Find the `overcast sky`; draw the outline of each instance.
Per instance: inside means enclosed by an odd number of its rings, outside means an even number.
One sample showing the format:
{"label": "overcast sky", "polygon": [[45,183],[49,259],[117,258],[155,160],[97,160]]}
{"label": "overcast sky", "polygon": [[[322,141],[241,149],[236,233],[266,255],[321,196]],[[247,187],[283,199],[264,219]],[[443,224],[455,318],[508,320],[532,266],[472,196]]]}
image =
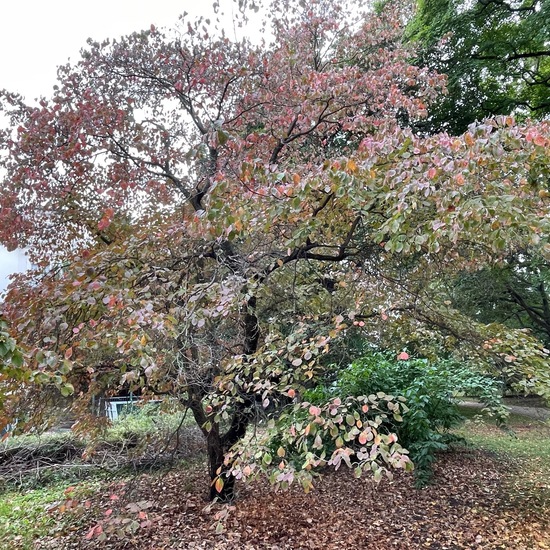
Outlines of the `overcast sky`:
{"label": "overcast sky", "polygon": [[[79,58],[79,52],[89,37],[99,41],[106,38],[114,38],[136,31],[149,28],[153,24],[158,27],[172,27],[184,11],[193,15],[212,14],[212,0],[95,0],[91,2],[79,2],[75,0],[4,0],[0,7],[0,87],[22,94],[27,100],[50,95],[56,80],[56,68],[70,60],[75,61]],[[22,266],[21,260],[0,247],[0,292],[5,288],[7,275]],[[221,5],[230,15],[234,5],[232,0],[221,0]]]}

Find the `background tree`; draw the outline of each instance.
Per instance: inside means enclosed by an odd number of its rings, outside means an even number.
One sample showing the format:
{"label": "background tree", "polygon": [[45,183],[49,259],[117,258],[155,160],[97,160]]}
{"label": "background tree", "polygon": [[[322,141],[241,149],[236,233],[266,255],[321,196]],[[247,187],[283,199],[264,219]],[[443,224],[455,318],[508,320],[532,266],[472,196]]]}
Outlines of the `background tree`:
{"label": "background tree", "polygon": [[[1,238],[5,243],[27,247],[38,271],[20,277],[9,291],[5,309],[17,337],[30,351],[24,368],[31,380],[75,392],[83,426],[90,398],[125,384],[148,393],[175,395],[190,408],[207,441],[212,497],[232,498],[234,479],[268,471],[273,481],[285,485],[298,478],[307,490],[311,485],[311,470],[326,463],[337,466],[355,456],[359,470],[383,472],[389,467],[410,468],[410,462],[391,431],[390,419],[399,420],[404,406],[392,396],[337,398],[320,407],[300,400],[302,392],[322,377],[340,344],[354,332],[381,345],[401,343],[390,335],[407,326],[411,340],[428,327],[444,340],[466,341],[497,368],[503,360],[518,377],[537,370],[548,358],[540,343],[505,332],[498,346],[488,328],[469,325],[451,311],[441,285],[442,276],[494,262],[527,243],[548,257],[548,199],[538,191],[546,186],[549,124],[518,126],[511,117],[487,122],[454,139],[443,133],[425,139],[401,127],[404,121],[421,120],[442,88],[441,76],[409,64],[410,52],[401,40],[409,7],[390,3],[378,14],[352,3],[340,7],[321,0],[298,8],[281,1],[271,3],[273,41],[270,45],[233,41],[205,21],[181,21],[180,35],[152,29],[111,42],[91,43],[78,64],[61,68],[54,97],[33,108],[6,92],[1,99],[12,126],[4,132]],[[268,416],[267,439],[242,442],[249,424]],[[516,345],[529,347],[529,353],[512,353]]]}
{"label": "background tree", "polygon": [[[461,133],[472,123],[493,115],[515,113],[521,116],[544,117],[550,107],[549,84],[550,72],[548,42],[550,23],[550,5],[546,1],[525,2],[479,1],[472,3],[430,0],[417,3],[418,10],[407,29],[408,35],[419,47],[418,59],[421,64],[448,74],[448,95],[442,98],[431,108],[429,118],[419,126],[424,130],[433,131],[443,128],[453,133]],[[528,328],[548,344],[547,263],[532,250],[524,249],[513,254],[496,267],[459,275],[452,296],[453,304],[467,315],[483,323],[502,322],[517,329]],[[548,192],[547,188],[539,191],[544,194]]]}
{"label": "background tree", "polygon": [[458,278],[453,293],[455,306],[482,323],[501,323],[514,328],[528,328],[547,345],[550,343],[550,301],[549,292],[550,276],[547,262],[538,258],[533,258],[525,253],[508,258],[498,267],[465,274]]}
{"label": "background tree", "polygon": [[444,130],[457,134],[464,132],[471,123],[494,115],[514,113],[542,118],[550,111],[550,52],[548,45],[550,38],[550,4],[545,0],[522,1],[482,0],[467,2],[460,0],[422,0],[417,3],[418,9],[407,30],[408,37],[419,46],[418,63],[448,75],[448,95],[440,100],[428,119],[418,127],[429,132]]}

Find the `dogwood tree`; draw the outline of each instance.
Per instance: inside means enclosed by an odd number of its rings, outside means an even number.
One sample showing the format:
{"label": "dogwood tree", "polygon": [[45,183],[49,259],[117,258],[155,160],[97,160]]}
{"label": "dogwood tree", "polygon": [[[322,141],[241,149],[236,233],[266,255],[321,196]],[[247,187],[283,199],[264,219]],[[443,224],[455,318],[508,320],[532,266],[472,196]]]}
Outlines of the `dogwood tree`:
{"label": "dogwood tree", "polygon": [[[207,441],[212,497],[232,498],[234,480],[267,471],[275,483],[286,485],[297,479],[309,490],[315,467],[355,463],[357,476],[368,469],[378,477],[392,467],[411,469],[410,461],[390,428],[407,409],[402,399],[382,394],[334,400],[320,408],[303,402],[300,394],[345,353],[345,339],[354,332],[379,344],[401,343],[395,334],[422,341],[422,330],[436,332],[450,349],[462,342],[491,365],[539,377],[549,353],[527,333],[494,336],[498,327],[475,326],[454,312],[445,296],[442,274],[494,262],[516,247],[529,246],[548,256],[548,157],[550,130],[548,123],[517,125],[511,117],[484,122],[459,137],[413,135],[409,123],[427,116],[427,107],[444,89],[445,77],[410,65],[411,52],[400,41],[410,7],[389,1],[380,12],[353,1],[342,6],[320,0],[301,6],[278,0],[270,3],[270,38],[258,45],[230,38],[207,21],[182,18],[176,31],[147,30],[113,41],[90,43],[77,64],[59,68],[59,86],[35,107],[4,91],[2,106],[11,124],[2,134],[4,179],[2,184],[0,237],[6,245],[26,247],[38,270],[17,278],[3,307],[17,340],[26,350],[24,369],[31,381],[73,394],[81,425],[86,425],[90,398],[125,386],[152,394],[177,396],[192,412]],[[269,422],[261,437],[245,438],[248,427],[262,417]]]}

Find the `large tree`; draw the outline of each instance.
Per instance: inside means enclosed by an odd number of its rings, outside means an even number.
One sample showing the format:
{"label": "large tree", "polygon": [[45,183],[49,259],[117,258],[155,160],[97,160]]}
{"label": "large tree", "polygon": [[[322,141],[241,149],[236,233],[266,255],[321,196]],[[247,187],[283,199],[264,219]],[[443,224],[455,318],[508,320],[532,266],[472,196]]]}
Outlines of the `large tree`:
{"label": "large tree", "polygon": [[[487,122],[454,139],[444,133],[423,139],[402,126],[426,116],[427,105],[442,91],[442,76],[408,64],[411,54],[401,40],[408,7],[388,2],[379,14],[352,2],[340,7],[322,0],[301,7],[275,1],[270,5],[272,40],[270,45],[231,40],[204,21],[181,21],[179,31],[165,33],[153,28],[112,42],[90,43],[78,64],[61,68],[54,96],[34,108],[6,91],[1,99],[12,126],[2,134],[4,176],[0,236],[6,245],[26,247],[38,270],[19,278],[11,287],[4,308],[17,339],[25,348],[28,379],[74,393],[83,426],[90,397],[126,385],[151,393],[177,396],[190,408],[207,441],[212,497],[231,498],[234,479],[268,469],[277,483],[288,484],[296,477],[309,489],[312,468],[328,463],[337,466],[354,454],[360,469],[378,472],[411,465],[386,420],[399,420],[405,406],[393,396],[354,396],[318,407],[301,402],[300,394],[346,351],[343,343],[354,331],[380,345],[417,339],[419,347],[427,329],[450,349],[460,340],[491,364],[529,373],[547,360],[547,353],[530,335],[494,335],[498,328],[471,324],[451,310],[440,277],[496,261],[519,246],[532,246],[548,257],[548,198],[538,191],[547,187],[549,124],[517,126],[511,117]],[[250,424],[267,415],[269,439],[243,439]],[[296,422],[277,424],[279,407],[296,408]],[[273,440],[281,443],[273,460]]]}
{"label": "large tree", "polygon": [[533,257],[526,251],[519,251],[491,269],[486,268],[479,271],[460,274],[457,278],[452,293],[454,305],[469,316],[483,323],[491,323],[495,322],[519,329],[527,328],[548,346],[550,342],[550,275],[548,262],[538,257]]}

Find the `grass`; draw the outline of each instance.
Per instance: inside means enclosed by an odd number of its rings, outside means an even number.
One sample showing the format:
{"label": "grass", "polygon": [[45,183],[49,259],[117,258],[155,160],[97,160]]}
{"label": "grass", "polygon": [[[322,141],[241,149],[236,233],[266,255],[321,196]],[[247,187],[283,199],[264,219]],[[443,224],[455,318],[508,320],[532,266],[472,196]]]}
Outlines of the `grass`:
{"label": "grass", "polygon": [[56,486],[52,486],[38,490],[22,493],[13,492],[4,494],[0,502],[0,544],[5,548],[14,548],[31,549],[34,539],[54,532],[57,526],[57,521],[53,516],[44,512],[47,506],[62,498],[64,487]]}
{"label": "grass", "polygon": [[546,423],[515,414],[510,415],[508,423],[511,432],[500,429],[491,423],[491,419],[474,409],[463,407],[460,412],[466,417],[466,422],[457,432],[473,445],[479,448],[501,454],[508,455],[513,458],[533,460],[547,466],[550,473],[550,422]]}
{"label": "grass", "polygon": [[[17,482],[0,477],[0,549],[8,548],[28,550],[34,549],[34,542],[37,538],[58,536],[67,529],[77,529],[79,522],[79,513],[83,512],[81,505],[78,511],[59,513],[58,506],[72,498],[81,502],[89,495],[100,490],[106,481],[106,473],[100,469],[85,467],[92,465],[80,462],[80,451],[70,465],[66,464],[34,471],[25,477],[13,476]],[[154,447],[158,452],[169,437],[180,428],[188,428],[193,420],[188,416],[182,421],[181,411],[159,414],[157,408],[147,405],[143,409],[124,416],[107,429],[102,438],[103,443],[126,454],[129,441],[139,441]],[[34,449],[39,449],[48,455],[68,445],[83,451],[87,444],[70,432],[19,436],[10,438],[1,445],[0,449],[22,449],[22,456]],[[129,471],[121,469],[117,474],[109,473],[109,480],[127,477]],[[74,492],[65,493],[70,484],[75,486]]]}
{"label": "grass", "polygon": [[[495,453],[500,460],[509,464],[511,472],[507,479],[505,488],[509,501],[519,510],[528,508],[546,516],[548,512],[548,503],[550,503],[550,421],[543,422],[512,413],[509,418],[510,433],[497,427],[477,411],[470,409],[462,411],[468,418],[462,427],[456,432],[471,445],[489,452]],[[545,541],[550,545],[550,533]]]}
{"label": "grass", "polygon": [[105,431],[105,439],[110,442],[122,441],[128,438],[129,434],[133,436],[144,437],[156,435],[161,437],[173,433],[179,428],[193,426],[195,422],[191,414],[185,414],[180,411],[159,413],[159,409],[157,405],[153,404],[146,404],[146,405],[123,416]]}
{"label": "grass", "polygon": [[[68,496],[66,492],[67,483],[55,483],[46,487],[23,492],[13,491],[4,493],[0,500],[0,548],[9,548],[27,550],[35,548],[34,543],[35,539],[62,533],[65,528],[64,518],[54,511],[59,504],[67,500]],[[99,483],[90,481],[78,487],[78,496],[82,497],[99,488]]]}

